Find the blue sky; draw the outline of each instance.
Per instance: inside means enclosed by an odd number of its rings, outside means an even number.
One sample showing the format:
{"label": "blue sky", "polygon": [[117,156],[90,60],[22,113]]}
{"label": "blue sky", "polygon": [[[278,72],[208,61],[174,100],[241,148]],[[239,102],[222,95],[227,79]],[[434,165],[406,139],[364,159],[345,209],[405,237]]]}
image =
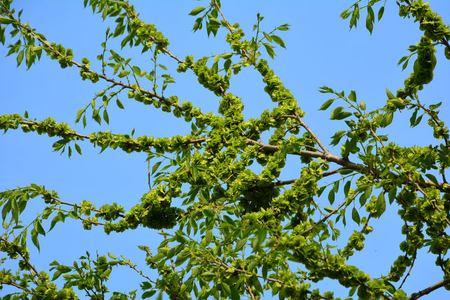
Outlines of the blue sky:
{"label": "blue sky", "polygon": [[[385,89],[397,90],[408,75],[410,70],[402,71],[396,64],[399,58],[406,54],[408,46],[417,42],[420,37],[418,26],[411,21],[399,18],[395,1],[387,1],[385,16],[371,35],[361,26],[350,32],[347,23],[338,16],[352,1],[244,1],[231,0],[223,2],[223,10],[232,22],[238,22],[249,32],[258,12],[265,16],[263,27],[267,30],[283,23],[290,23],[291,31],[282,34],[288,49],[278,49],[276,59],[270,62],[278,74],[292,91],[307,114],[305,119],[325,142],[342,125],[328,120],[328,113],[317,111],[327,96],[318,93],[319,86],[326,85],[339,90],[355,89],[370,109],[380,106],[385,102]],[[87,199],[99,204],[117,201],[130,208],[147,190],[147,167],[144,154],[127,155],[119,150],[108,150],[102,153],[86,144],[82,144],[83,156],[74,155],[71,159],[51,151],[52,140],[46,137],[16,132],[10,132],[0,137],[0,190],[36,183],[57,191],[64,200],[75,202]],[[0,46],[0,114],[29,112],[30,117],[40,119],[51,116],[62,122],[67,122],[84,133],[106,129],[91,122],[86,129],[74,124],[76,110],[87,104],[99,88],[79,79],[76,69],[60,69],[58,63],[44,59],[28,71],[23,67],[17,69],[14,57],[5,57],[6,49]],[[75,58],[89,57],[93,61],[100,52],[106,24],[78,1],[16,1],[16,6],[24,9],[23,18],[49,39],[74,49]],[[142,261],[144,255],[135,247],[142,244],[156,247],[160,238],[155,232],[140,229],[120,235],[105,235],[99,228],[86,232],[79,229],[79,222],[69,221],[58,226],[41,241],[41,253],[33,252],[33,259],[38,267],[45,270],[54,258],[68,264],[87,250],[93,253],[109,251]],[[180,57],[192,54],[197,57],[229,50],[223,40],[208,38],[205,33],[192,33],[193,18],[188,16],[189,10],[205,1],[172,1],[133,1],[144,20],[155,24],[171,41],[170,49]],[[188,132],[189,128],[181,121],[122,97],[126,111],[110,110],[111,132],[128,133],[136,127],[136,135],[168,136]],[[373,277],[388,272],[387,266],[398,254],[397,246],[401,239],[399,223],[394,208],[376,222],[375,231],[368,239],[366,251],[354,257],[354,263],[363,266]],[[246,116],[255,116],[271,104],[255,71],[247,70],[233,80],[231,91],[244,99]],[[447,105],[450,64],[439,51],[434,81],[420,94],[424,103],[444,102],[441,114],[443,120],[450,121],[450,105]],[[167,91],[189,100],[207,110],[216,111],[218,102],[215,96],[198,85],[191,74],[177,77],[177,83]],[[388,132],[391,138],[402,145],[425,145],[433,142],[429,127],[409,128],[409,114],[402,114]],[[407,290],[415,291],[438,281],[440,274],[434,266],[434,258],[428,258],[422,252],[413,273],[406,286]],[[113,274],[112,285],[116,291],[137,288],[139,280],[130,280],[132,273],[126,269]],[[446,22],[450,23],[450,2],[443,0],[430,1],[433,8],[442,15]],[[124,50],[143,68],[151,68],[150,56],[139,56],[139,52]],[[282,175],[291,179],[299,170],[289,166]],[[449,295],[440,290],[425,299],[441,299]],[[166,61],[169,67],[176,67],[172,62]]]}

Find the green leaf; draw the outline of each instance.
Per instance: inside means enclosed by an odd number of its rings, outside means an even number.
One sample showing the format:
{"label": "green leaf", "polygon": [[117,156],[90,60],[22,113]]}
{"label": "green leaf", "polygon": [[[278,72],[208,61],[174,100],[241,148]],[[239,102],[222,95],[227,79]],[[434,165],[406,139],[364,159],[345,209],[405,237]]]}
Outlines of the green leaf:
{"label": "green leaf", "polygon": [[13,20],[8,18],[2,17],[0,17],[0,24],[9,24],[13,23]]}
{"label": "green leaf", "polygon": [[60,211],[52,220],[50,226],[49,231],[51,231],[58,222],[64,221],[64,216]]}
{"label": "green leaf", "polygon": [[19,52],[16,58],[17,64],[17,66],[20,66],[23,60],[24,56],[24,50],[23,50]]}
{"label": "green leaf", "polygon": [[31,232],[31,239],[33,243],[38,250],[40,250],[40,247],[38,237],[38,233],[34,228]]}
{"label": "green leaf", "polygon": [[351,90],[350,95],[349,93],[348,99],[353,102],[356,102],[357,98],[356,93],[354,90]]}
{"label": "green leaf", "polygon": [[334,90],[332,88],[325,86],[323,86],[319,88],[319,92],[322,93],[334,93]]}
{"label": "green leaf", "polygon": [[323,103],[319,109],[320,110],[325,110],[329,108],[333,103],[335,100],[336,99],[333,98],[329,99]]}
{"label": "green leaf", "polygon": [[335,193],[334,189],[331,189],[328,194],[328,199],[330,204],[333,204],[335,200],[335,195],[336,191]]}
{"label": "green leaf", "polygon": [[339,143],[342,138],[342,137],[346,135],[346,131],[340,130],[341,131],[337,131],[331,138],[332,138],[331,145],[335,146],[336,145]]}
{"label": "green leaf", "polygon": [[106,123],[109,124],[109,116],[107,110],[105,110],[107,109],[103,110],[103,118]]}
{"label": "green leaf", "polygon": [[368,186],[368,187],[364,189],[364,193],[360,196],[359,201],[361,206],[365,205],[366,202],[369,197],[371,196],[373,188],[372,186]]}
{"label": "green leaf", "polygon": [[271,35],[272,40],[277,44],[283,48],[286,48],[286,46],[284,42],[279,36],[275,35]]}
{"label": "green leaf", "polygon": [[81,155],[82,153],[81,147],[77,144],[75,142],[75,145],[74,145],[77,152]]}
{"label": "green leaf", "polygon": [[376,204],[377,216],[381,216],[384,212],[386,208],[386,203],[384,195],[384,192],[380,193],[377,199],[377,200]]}
{"label": "green leaf", "polygon": [[389,100],[390,99],[394,99],[396,98],[392,92],[388,89],[386,89],[386,94]]}
{"label": "green leaf", "polygon": [[43,227],[40,219],[37,219],[35,222],[35,229],[39,234],[44,235],[46,234],[44,233],[46,233],[44,228]]}
{"label": "green leaf", "polygon": [[273,46],[268,43],[263,43],[264,48],[265,46],[266,51],[271,58],[274,58],[275,54],[275,52],[273,48]]}
{"label": "green leaf", "polygon": [[385,7],[383,6],[379,9],[378,14],[377,18],[378,16],[378,20],[379,22],[382,18],[384,14]]}
{"label": "green leaf", "polygon": [[340,15],[341,18],[345,20],[346,19],[351,15],[351,13],[349,9],[345,9],[347,10],[342,11]]}
{"label": "green leaf", "polygon": [[390,189],[388,193],[389,202],[392,204],[394,201],[397,193],[397,189],[398,188],[394,187]]}
{"label": "green leaf", "polygon": [[152,167],[151,173],[154,174],[157,170],[158,169],[162,162],[163,161],[159,161],[155,163]]}
{"label": "green leaf", "polygon": [[354,208],[353,206],[352,213],[352,218],[355,223],[359,225],[360,223],[360,216],[358,211],[355,206]]}
{"label": "green leaf", "polygon": [[197,15],[206,9],[206,8],[202,6],[197,6],[199,7],[196,7],[190,11],[189,15],[193,16]]}
{"label": "green leaf", "polygon": [[277,30],[284,31],[286,31],[290,29],[290,25],[286,23],[287,24],[283,24],[277,27]]}
{"label": "green leaf", "polygon": [[150,290],[145,292],[142,294],[142,299],[146,299],[151,297],[158,291],[154,290]]}
{"label": "green leaf", "polygon": [[356,3],[355,5],[354,3],[354,8],[352,13],[349,25],[350,25],[350,29],[357,26],[357,23],[359,19],[360,13],[359,5]]}
{"label": "green leaf", "polygon": [[445,56],[449,61],[450,59],[450,46],[447,46],[444,51]]}
{"label": "green leaf", "polygon": [[344,186],[344,195],[347,197],[350,190],[351,185],[351,181],[350,180],[346,182]]}
{"label": "green leaf", "polygon": [[52,280],[55,280],[59,278],[62,274],[63,273],[59,271],[55,271],[55,272],[52,277]]}
{"label": "green leaf", "polygon": [[366,25],[367,30],[371,33],[373,32],[374,17],[374,13],[372,7],[370,6],[367,7]]}
{"label": "green leaf", "polygon": [[2,218],[4,221],[7,215],[11,210],[11,201],[13,200],[9,200],[3,205],[2,212]]}
{"label": "green leaf", "polygon": [[5,43],[5,28],[1,27],[0,28],[0,42],[3,46]]}
{"label": "green leaf", "polygon": [[142,72],[142,71],[138,66],[134,66],[132,67],[133,73],[137,76],[141,76]]}
{"label": "green leaf", "polygon": [[92,115],[92,117],[100,126],[101,122],[101,118],[99,114],[99,110],[95,109],[94,108]]}
{"label": "green leaf", "polygon": [[116,100],[116,104],[120,109],[124,109],[124,105],[122,103],[119,99]]}
{"label": "green leaf", "polygon": [[352,113],[344,111],[344,108],[342,107],[336,107],[332,112],[330,118],[333,120],[341,120],[346,118],[352,115]]}

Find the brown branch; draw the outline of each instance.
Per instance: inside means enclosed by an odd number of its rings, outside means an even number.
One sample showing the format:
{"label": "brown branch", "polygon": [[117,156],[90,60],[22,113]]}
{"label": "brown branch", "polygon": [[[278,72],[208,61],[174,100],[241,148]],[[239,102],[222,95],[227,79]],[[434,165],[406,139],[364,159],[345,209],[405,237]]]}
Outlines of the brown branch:
{"label": "brown branch", "polygon": [[417,292],[413,293],[409,299],[411,300],[415,300],[420,298],[423,296],[427,295],[436,290],[450,283],[450,279],[445,279],[431,286]]}
{"label": "brown branch", "polygon": [[17,283],[10,281],[12,282],[8,282],[0,281],[0,286],[3,285],[7,285],[12,286],[16,288],[24,291],[25,292],[30,293],[30,292],[26,287],[22,286]]}
{"label": "brown branch", "polygon": [[295,116],[298,121],[299,121],[301,126],[309,133],[319,146],[326,154],[329,154],[330,152],[327,148],[321,141],[317,136],[312,130],[304,121],[300,116]]}
{"label": "brown branch", "polygon": [[249,294],[251,299],[254,300],[258,299],[257,298],[253,293],[251,288],[248,284],[244,284],[246,289]]}
{"label": "brown branch", "polygon": [[[300,178],[295,178],[297,179],[292,179],[288,180],[278,181],[274,182],[274,186],[280,186],[292,184]],[[345,170],[345,168],[338,168],[338,169],[330,171],[323,172],[321,175],[323,179],[323,177],[327,177],[338,173],[342,170]]]}

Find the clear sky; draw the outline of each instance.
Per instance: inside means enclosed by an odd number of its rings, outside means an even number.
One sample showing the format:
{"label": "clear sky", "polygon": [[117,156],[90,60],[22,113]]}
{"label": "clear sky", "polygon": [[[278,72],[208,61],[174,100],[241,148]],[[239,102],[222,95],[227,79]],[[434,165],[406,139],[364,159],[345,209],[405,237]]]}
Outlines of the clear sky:
{"label": "clear sky", "polygon": [[[342,125],[328,120],[328,113],[317,110],[327,97],[317,92],[320,86],[327,85],[338,90],[356,90],[360,98],[366,101],[368,108],[380,107],[385,100],[385,89],[397,90],[410,72],[395,65],[399,58],[407,54],[407,47],[420,39],[417,23],[399,18],[395,1],[387,1],[385,16],[371,35],[363,28],[364,20],[356,30],[349,31],[348,23],[338,18],[340,14],[352,1],[253,1],[223,0],[223,10],[232,22],[239,22],[249,33],[259,11],[264,17],[263,26],[267,31],[283,23],[290,23],[291,31],[282,34],[287,45],[287,50],[277,49],[277,58],[270,63],[298,99],[301,106],[307,113],[306,120],[325,142]],[[0,190],[36,183],[57,191],[64,200],[75,202],[87,199],[99,204],[115,201],[129,207],[136,203],[147,190],[147,168],[144,154],[127,154],[119,150],[108,150],[100,154],[88,144],[82,144],[83,156],[75,155],[70,159],[51,151],[52,140],[47,137],[8,131],[7,135],[0,136]],[[66,122],[83,133],[106,129],[92,122],[86,129],[74,123],[76,111],[88,103],[99,88],[80,79],[76,69],[60,69],[59,64],[45,58],[28,71],[23,66],[17,70],[14,57],[5,57],[7,50],[0,46],[0,114],[29,112],[31,118],[43,119],[51,115],[61,122]],[[16,7],[24,9],[23,18],[49,39],[74,49],[75,58],[89,57],[93,61],[100,52],[106,24],[89,9],[84,9],[81,1],[42,0],[38,1],[16,1]],[[137,249],[137,245],[157,246],[160,238],[154,231],[140,229],[120,234],[105,235],[101,229],[82,231],[78,222],[67,220],[41,240],[41,252],[32,251],[33,260],[39,268],[47,269],[50,262],[56,259],[68,264],[88,250],[92,253],[110,251],[118,255],[125,255],[143,263],[143,253]],[[180,57],[192,54],[197,58],[229,49],[222,39],[207,38],[204,32],[194,34],[191,29],[194,20],[187,12],[206,1],[142,1],[132,1],[144,20],[155,24],[171,41],[170,49]],[[127,110],[110,109],[111,131],[126,134],[136,127],[136,135],[168,136],[188,132],[189,128],[181,121],[122,97]],[[394,206],[375,225],[375,232],[367,239],[367,249],[353,258],[352,262],[366,270],[374,277],[388,271],[388,266],[399,253],[397,246],[402,237]],[[255,72],[248,70],[233,79],[231,91],[244,99],[246,116],[255,116],[271,103],[262,89],[262,82]],[[432,103],[443,101],[442,118],[449,123],[448,89],[450,82],[450,61],[444,59],[441,49],[433,82],[421,93],[423,102]],[[178,81],[168,92],[190,100],[207,110],[216,111],[218,99],[195,82],[191,75],[179,76],[174,72]],[[392,139],[402,145],[426,145],[433,142],[430,129],[425,126],[409,129],[409,114],[403,114],[388,133]],[[434,266],[434,259],[421,252],[414,272],[405,287],[410,292],[418,290],[438,281],[441,275]],[[125,291],[138,287],[139,280],[128,269],[114,272],[111,282],[114,289]],[[433,0],[431,6],[450,23],[450,2],[446,0]],[[150,55],[139,56],[139,52],[124,50],[144,68],[151,68]],[[441,289],[425,299],[449,299],[450,294]],[[290,179],[298,173],[298,168],[289,166],[283,176]],[[172,62],[166,61],[169,67],[176,67]],[[332,282],[324,286],[333,289]]]}

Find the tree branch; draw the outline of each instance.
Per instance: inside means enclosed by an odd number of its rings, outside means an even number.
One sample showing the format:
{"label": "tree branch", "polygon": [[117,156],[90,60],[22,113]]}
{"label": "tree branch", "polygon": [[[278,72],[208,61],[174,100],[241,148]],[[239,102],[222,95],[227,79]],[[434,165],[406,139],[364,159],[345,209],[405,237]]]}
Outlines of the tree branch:
{"label": "tree branch", "polygon": [[431,286],[419,291],[412,294],[410,298],[410,300],[415,300],[420,298],[423,296],[427,295],[436,290],[450,283],[450,279],[445,279]]}

